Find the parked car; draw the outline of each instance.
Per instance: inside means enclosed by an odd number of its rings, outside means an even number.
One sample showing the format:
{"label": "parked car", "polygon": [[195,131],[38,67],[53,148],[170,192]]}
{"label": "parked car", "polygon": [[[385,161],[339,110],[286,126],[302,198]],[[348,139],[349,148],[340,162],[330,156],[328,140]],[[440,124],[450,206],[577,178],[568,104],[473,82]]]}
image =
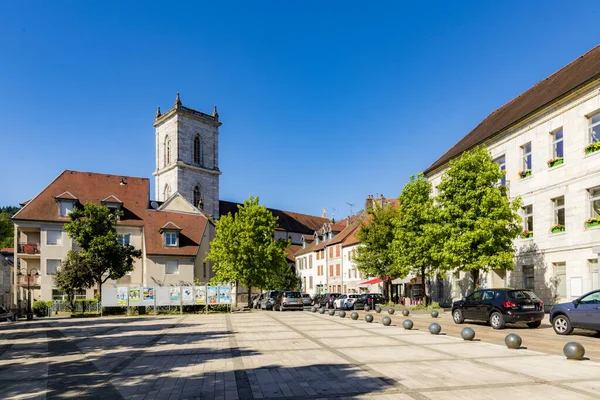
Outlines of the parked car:
{"label": "parked car", "polygon": [[302,294],[303,306],[308,306],[312,305],[313,300],[310,296],[309,294],[305,293]]}
{"label": "parked car", "polygon": [[369,307],[374,308],[378,304],[385,304],[386,302],[385,298],[382,294],[376,293],[368,293],[362,295],[354,301],[353,308],[358,309],[363,308],[366,303]]}
{"label": "parked car", "polygon": [[557,304],[552,307],[550,313],[550,320],[555,332],[560,335],[568,335],[572,333],[574,328],[588,329],[600,332],[600,290],[595,290],[584,295],[570,302]]}
{"label": "parked car", "polygon": [[260,305],[262,300],[264,296],[264,293],[260,293],[253,298],[252,304],[252,308],[260,308]]}
{"label": "parked car", "polygon": [[273,305],[272,309],[274,310],[283,311],[291,309],[299,310],[303,310],[304,307],[301,293],[296,291],[284,291],[279,293]]}
{"label": "parked car", "polygon": [[503,329],[506,323],[526,322],[529,327],[536,328],[540,326],[544,316],[544,304],[532,290],[526,289],[514,289],[505,288],[501,289],[488,289],[478,290],[472,293],[468,297],[453,303],[452,310],[452,315],[455,323],[462,324],[465,319],[484,321],[489,321],[490,325],[495,329]]}
{"label": "parked car", "polygon": [[0,307],[0,321],[4,321],[15,320],[15,316],[14,313],[1,306]]}
{"label": "parked car", "polygon": [[274,304],[277,297],[282,290],[272,290],[264,293],[263,292],[263,297],[260,303],[260,308],[266,310],[273,309],[273,304]]}
{"label": "parked car", "polygon": [[340,296],[340,293],[327,293],[320,295],[315,298],[315,305],[319,306],[320,307],[322,306],[326,308],[333,308],[335,299]]}
{"label": "parked car", "polygon": [[359,294],[343,294],[341,295],[335,299],[334,304],[334,306],[337,310],[337,308],[342,309],[353,309],[354,303],[361,295]]}

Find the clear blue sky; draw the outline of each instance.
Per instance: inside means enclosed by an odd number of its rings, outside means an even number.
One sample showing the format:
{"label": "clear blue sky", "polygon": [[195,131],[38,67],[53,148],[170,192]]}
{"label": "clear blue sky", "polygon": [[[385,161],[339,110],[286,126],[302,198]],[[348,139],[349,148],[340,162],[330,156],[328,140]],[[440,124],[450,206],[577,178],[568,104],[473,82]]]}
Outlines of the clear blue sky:
{"label": "clear blue sky", "polygon": [[347,2],[321,1],[227,2],[17,1],[3,2],[0,17],[0,121],[1,173],[0,205],[15,205],[36,195],[64,169],[99,172],[152,178],[155,162],[153,121],[156,107],[170,108],[178,91],[185,105],[208,113],[216,103],[223,123],[220,132],[221,199],[237,201],[256,194],[266,206],[318,215],[324,207],[338,219],[349,215],[349,202],[360,210],[368,193],[396,197],[411,174],[422,171],[492,111],[600,43],[599,5],[598,1]]}

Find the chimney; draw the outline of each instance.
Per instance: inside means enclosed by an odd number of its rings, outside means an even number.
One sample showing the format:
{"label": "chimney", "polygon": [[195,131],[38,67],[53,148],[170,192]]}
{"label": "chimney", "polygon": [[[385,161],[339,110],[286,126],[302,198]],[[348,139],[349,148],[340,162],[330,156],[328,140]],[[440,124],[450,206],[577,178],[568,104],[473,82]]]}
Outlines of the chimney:
{"label": "chimney", "polygon": [[323,208],[322,211],[322,218],[326,218],[326,208]]}
{"label": "chimney", "polygon": [[368,211],[372,209],[373,207],[373,196],[369,194],[365,202],[365,208],[364,206],[365,211]]}

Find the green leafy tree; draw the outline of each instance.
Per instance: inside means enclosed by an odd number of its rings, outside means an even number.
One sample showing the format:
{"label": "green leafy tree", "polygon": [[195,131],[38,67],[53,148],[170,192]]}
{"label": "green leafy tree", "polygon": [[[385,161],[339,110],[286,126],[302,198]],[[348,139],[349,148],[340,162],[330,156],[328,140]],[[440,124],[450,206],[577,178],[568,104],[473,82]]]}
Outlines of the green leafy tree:
{"label": "green leafy tree", "polygon": [[66,293],[69,306],[71,311],[75,310],[75,294],[81,290],[92,287],[94,282],[93,275],[84,261],[84,257],[80,253],[73,250],[70,250],[67,255],[61,266],[54,276],[54,285],[60,290]]}
{"label": "green leafy tree", "polygon": [[438,187],[439,194],[436,199],[441,217],[441,223],[438,234],[443,235],[442,255],[444,263],[455,270],[466,271],[471,273],[475,288],[479,285],[480,273],[494,269],[513,270],[515,250],[513,240],[521,233],[520,218],[517,212],[520,206],[520,199],[518,198],[511,202],[507,195],[507,188],[498,184],[504,173],[494,161],[484,146],[480,146],[464,154],[459,158],[451,161]]}
{"label": "green leafy tree", "polygon": [[287,263],[278,266],[276,271],[268,276],[267,283],[267,287],[280,289],[293,290],[299,290],[300,282],[298,277],[292,268],[287,264]]}
{"label": "green leafy tree", "polygon": [[82,207],[75,208],[69,215],[70,221],[64,225],[64,229],[81,249],[78,261],[86,270],[89,287],[96,285],[98,293],[101,299],[101,286],[109,279],[115,280],[121,278],[128,272],[132,271],[134,259],[141,257],[141,252],[130,245],[123,245],[118,242],[118,235],[115,227],[119,217],[123,213],[112,211],[107,207],[89,202]]}
{"label": "green leafy tree", "polygon": [[[440,235],[438,211],[431,196],[431,185],[421,173],[417,177],[411,176],[409,181],[404,187],[399,197],[399,205],[394,220],[394,238],[393,245],[395,266],[394,271],[399,277],[404,277],[409,274],[420,275],[424,286],[427,277],[431,277],[440,267]],[[429,300],[425,297],[425,304]]]}
{"label": "green leafy tree", "polygon": [[210,250],[205,261],[214,261],[213,270],[215,275],[212,279],[213,282],[227,282],[238,281],[248,288],[250,299],[252,287],[265,288],[274,281],[272,275],[281,273],[285,268],[289,269],[284,249],[288,246],[288,242],[283,240],[275,240],[274,235],[277,224],[277,218],[263,205],[259,205],[259,197],[251,197],[238,207],[238,211],[234,216],[230,213],[221,217],[216,223],[216,233],[210,245]]}
{"label": "green leafy tree", "polygon": [[368,216],[361,222],[361,226],[357,236],[361,244],[357,249],[357,253],[355,257],[355,263],[358,269],[368,276],[374,276],[382,279],[386,285],[386,295],[389,301],[389,287],[391,279],[395,272],[395,267],[394,253],[392,245],[394,237],[394,223],[396,208],[389,205],[382,206],[375,202],[372,208],[368,210]]}
{"label": "green leafy tree", "polygon": [[19,211],[19,207],[7,206],[9,207],[0,207],[0,248],[9,247],[9,248],[14,246],[14,226],[11,219],[14,214]]}

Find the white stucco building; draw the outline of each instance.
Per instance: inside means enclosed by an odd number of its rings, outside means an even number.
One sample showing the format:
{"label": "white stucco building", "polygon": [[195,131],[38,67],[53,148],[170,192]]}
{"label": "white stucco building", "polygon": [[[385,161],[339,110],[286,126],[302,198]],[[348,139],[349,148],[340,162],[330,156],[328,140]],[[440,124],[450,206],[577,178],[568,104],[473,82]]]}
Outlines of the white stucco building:
{"label": "white stucco building", "polygon": [[[520,196],[522,200],[523,234],[514,243],[517,249],[514,271],[494,271],[482,276],[482,287],[523,287],[533,289],[548,304],[578,297],[590,290],[599,288],[598,255],[592,249],[600,244],[600,147],[600,47],[596,47],[491,114],[425,171],[435,194],[448,161],[479,144],[485,144],[494,159],[506,173],[502,184],[506,185],[511,199]],[[432,285],[434,299],[460,298],[470,290],[470,284],[460,275],[454,275],[443,284]]]}

